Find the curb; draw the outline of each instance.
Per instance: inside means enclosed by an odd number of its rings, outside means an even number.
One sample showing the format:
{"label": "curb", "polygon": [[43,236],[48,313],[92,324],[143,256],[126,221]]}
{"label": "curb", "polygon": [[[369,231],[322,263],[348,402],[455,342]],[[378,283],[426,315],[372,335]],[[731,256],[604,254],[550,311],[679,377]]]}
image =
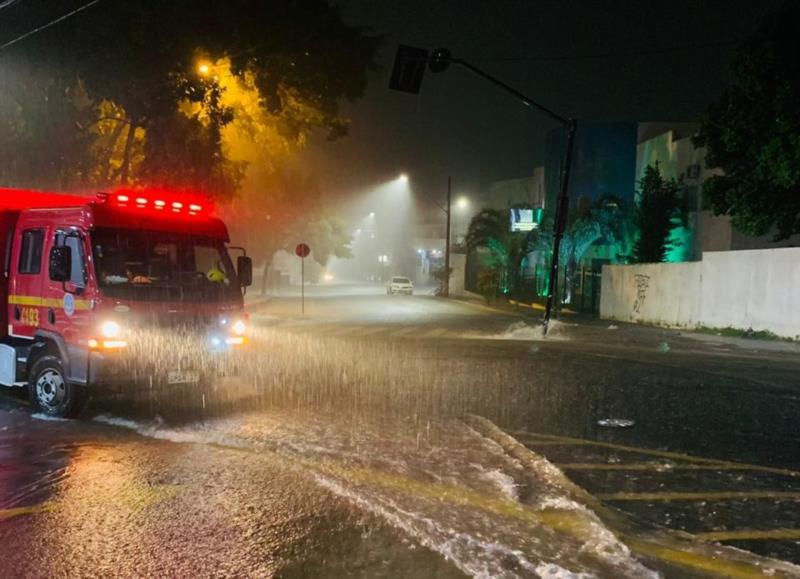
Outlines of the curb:
{"label": "curb", "polygon": [[489,312],[512,316],[520,316],[521,314],[517,312],[504,310],[491,306],[457,298],[448,298],[452,301],[465,305],[483,310]]}
{"label": "curb", "polygon": [[[518,307],[522,307],[544,312],[546,310],[545,306],[537,303],[526,303],[515,300],[508,299],[508,303],[509,303]],[[563,307],[559,310],[561,313],[572,314],[577,314],[580,313],[568,308],[563,308]]]}

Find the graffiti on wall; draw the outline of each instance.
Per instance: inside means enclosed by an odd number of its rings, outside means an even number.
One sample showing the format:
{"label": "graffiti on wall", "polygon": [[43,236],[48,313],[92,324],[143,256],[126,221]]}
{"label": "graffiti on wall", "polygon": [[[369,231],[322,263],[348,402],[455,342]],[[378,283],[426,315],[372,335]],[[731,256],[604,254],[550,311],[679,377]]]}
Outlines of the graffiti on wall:
{"label": "graffiti on wall", "polygon": [[650,276],[645,274],[635,274],[636,294],[636,298],[633,305],[633,312],[639,313],[641,308],[643,305],[647,296],[647,291],[649,287],[650,280]]}

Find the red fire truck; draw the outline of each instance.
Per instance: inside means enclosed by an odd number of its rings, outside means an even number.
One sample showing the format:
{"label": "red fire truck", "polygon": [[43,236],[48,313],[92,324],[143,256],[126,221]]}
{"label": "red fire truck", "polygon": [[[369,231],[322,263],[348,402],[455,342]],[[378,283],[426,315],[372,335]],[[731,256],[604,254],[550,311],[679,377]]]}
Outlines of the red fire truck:
{"label": "red fire truck", "polygon": [[247,322],[243,301],[244,288],[252,282],[252,264],[242,248],[235,268],[228,252],[229,235],[223,222],[215,216],[208,199],[162,190],[121,190],[92,197],[0,189],[0,255],[5,256],[0,292],[0,385],[28,388],[32,402],[50,416],[77,415],[91,389],[131,379],[131,362],[150,370],[139,371],[137,377],[168,383],[199,383],[201,372],[177,352],[171,364],[170,342],[162,348],[160,366],[142,360],[142,349],[132,348],[137,330],[157,328],[169,335],[179,333],[210,350],[231,351],[246,343]]}

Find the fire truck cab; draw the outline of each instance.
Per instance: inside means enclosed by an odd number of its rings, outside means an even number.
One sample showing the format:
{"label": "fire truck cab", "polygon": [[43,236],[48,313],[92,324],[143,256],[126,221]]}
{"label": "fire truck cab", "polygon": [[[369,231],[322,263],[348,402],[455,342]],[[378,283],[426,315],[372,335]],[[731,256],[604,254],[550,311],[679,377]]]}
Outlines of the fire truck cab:
{"label": "fire truck cab", "polygon": [[[180,330],[194,341],[223,350],[237,349],[247,342],[243,294],[252,279],[252,263],[242,250],[234,266],[228,252],[229,233],[206,199],[160,190],[125,190],[89,197],[0,189],[0,253],[4,258],[0,289],[0,385],[28,388],[31,401],[49,416],[71,416],[78,413],[91,390],[126,379],[123,362],[144,363],[142,349],[132,350],[135,331],[155,327],[167,333]],[[192,383],[200,380],[199,372],[188,367],[178,371],[168,363],[149,373],[151,386],[154,374],[168,383]],[[170,360],[169,344],[157,354]]]}

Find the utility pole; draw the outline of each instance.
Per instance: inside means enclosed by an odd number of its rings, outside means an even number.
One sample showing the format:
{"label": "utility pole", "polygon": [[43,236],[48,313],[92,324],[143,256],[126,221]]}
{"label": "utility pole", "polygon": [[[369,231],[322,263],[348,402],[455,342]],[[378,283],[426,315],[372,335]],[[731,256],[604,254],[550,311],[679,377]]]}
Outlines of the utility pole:
{"label": "utility pole", "polygon": [[450,265],[451,231],[451,215],[452,211],[451,196],[451,177],[448,175],[447,188],[447,198],[445,214],[446,214],[446,232],[445,255],[445,278],[443,286],[443,297],[449,297]]}

